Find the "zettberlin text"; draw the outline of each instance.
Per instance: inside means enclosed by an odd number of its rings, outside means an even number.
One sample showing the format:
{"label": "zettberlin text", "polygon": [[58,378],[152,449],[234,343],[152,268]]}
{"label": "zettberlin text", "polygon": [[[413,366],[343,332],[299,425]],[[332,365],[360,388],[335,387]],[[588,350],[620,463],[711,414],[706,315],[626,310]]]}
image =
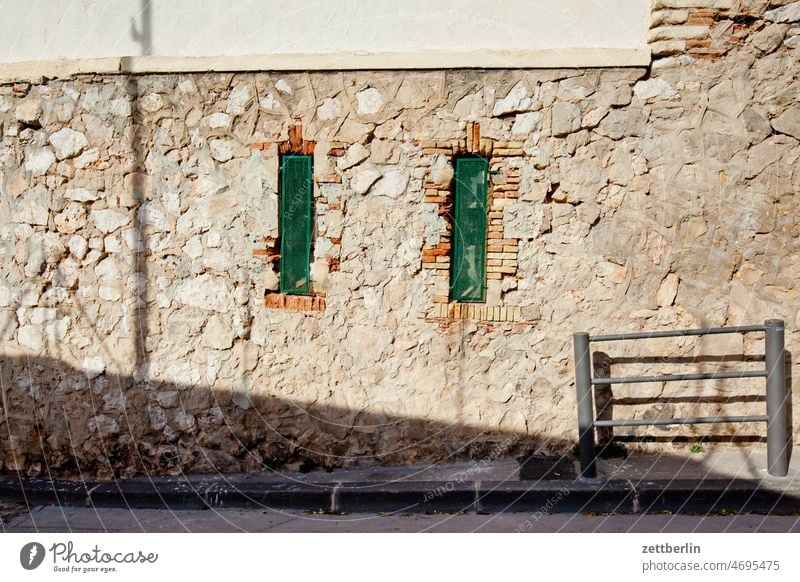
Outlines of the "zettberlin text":
{"label": "zettberlin text", "polygon": [[661,554],[697,554],[701,553],[701,549],[699,545],[687,543],[680,545],[675,545],[667,543],[655,545],[642,545],[642,554],[650,553]]}

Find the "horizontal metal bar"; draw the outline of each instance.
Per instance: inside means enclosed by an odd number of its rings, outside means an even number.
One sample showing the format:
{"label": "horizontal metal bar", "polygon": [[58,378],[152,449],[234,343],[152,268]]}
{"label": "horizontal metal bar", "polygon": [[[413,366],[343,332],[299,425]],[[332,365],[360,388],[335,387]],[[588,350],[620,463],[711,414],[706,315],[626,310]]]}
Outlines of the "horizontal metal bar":
{"label": "horizontal metal bar", "polygon": [[596,342],[639,339],[646,339],[668,337],[697,336],[734,333],[742,333],[765,332],[765,325],[752,325],[748,326],[691,329],[645,332],[596,335],[588,337],[590,342]]}
{"label": "horizontal metal bar", "polygon": [[736,379],[762,377],[767,377],[767,371],[763,370],[755,371],[743,371],[721,372],[664,375],[632,377],[602,378],[592,378],[591,382],[595,385],[606,385],[635,383],[658,382],[681,381],[696,380],[719,379]]}
{"label": "horizontal metal bar", "polygon": [[598,428],[603,427],[647,426],[650,425],[671,425],[727,423],[746,422],[767,422],[770,418],[766,415],[757,415],[753,416],[704,417],[697,417],[673,419],[639,419],[617,420],[596,420],[593,425]]}

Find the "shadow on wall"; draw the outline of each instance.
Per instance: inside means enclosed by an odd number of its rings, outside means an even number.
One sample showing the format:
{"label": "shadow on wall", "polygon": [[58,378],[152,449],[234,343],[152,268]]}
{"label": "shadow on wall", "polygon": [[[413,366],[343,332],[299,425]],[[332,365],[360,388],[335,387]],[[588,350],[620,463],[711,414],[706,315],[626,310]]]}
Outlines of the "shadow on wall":
{"label": "shadow on wall", "polygon": [[[132,167],[134,179],[132,185],[132,195],[135,201],[135,207],[140,210],[134,214],[133,228],[138,232],[143,248],[149,248],[147,230],[142,223],[142,211],[146,209],[145,185],[142,177],[147,175],[145,160],[150,138],[139,105],[139,100],[134,98],[131,108],[133,127],[131,134]],[[135,253],[136,271],[138,276],[137,299],[137,308],[133,316],[134,326],[133,335],[135,346],[136,369],[146,369],[148,361],[145,341],[149,334],[148,323],[149,319],[147,307],[150,278],[148,263],[144,253]],[[152,54],[152,0],[140,0],[141,10],[141,27],[137,28],[135,22],[131,22],[131,37],[141,45],[141,55],[146,56]],[[128,79],[127,88],[130,94],[138,96],[141,90],[137,78],[134,74]]]}
{"label": "shadow on wall", "polygon": [[0,357],[3,406],[0,416],[0,458],[6,470],[19,470],[33,476],[72,476],[129,477],[137,473],[178,474],[185,472],[203,473],[257,471],[290,461],[304,460],[325,467],[372,464],[407,464],[415,459],[444,461],[468,458],[496,459],[524,455],[540,450],[566,449],[571,443],[524,434],[371,413],[330,406],[300,404],[291,400],[265,396],[251,396],[232,390],[216,390],[205,386],[137,381],[129,376],[101,374],[95,377],[52,358]]}
{"label": "shadow on wall", "polygon": [[[0,357],[2,404],[0,414],[0,466],[7,471],[18,471],[31,476],[125,478],[140,474],[159,474],[255,472],[279,467],[288,462],[304,460],[308,466],[330,467],[403,464],[419,461],[446,462],[469,459],[487,462],[512,457],[523,459],[535,453],[568,450],[575,444],[551,437],[459,424],[356,411],[343,407],[299,403],[270,396],[252,396],[233,390],[216,390],[206,386],[137,381],[131,376],[87,373],[50,358]],[[762,425],[746,425],[741,436],[753,441],[761,441]],[[696,463],[690,458],[682,458],[682,463]]]}

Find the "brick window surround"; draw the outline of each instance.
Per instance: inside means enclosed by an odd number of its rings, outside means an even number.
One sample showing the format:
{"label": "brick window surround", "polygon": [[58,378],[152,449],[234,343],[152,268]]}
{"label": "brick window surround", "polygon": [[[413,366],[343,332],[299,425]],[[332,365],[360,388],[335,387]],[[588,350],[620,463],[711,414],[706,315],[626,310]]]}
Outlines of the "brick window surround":
{"label": "brick window surround", "polygon": [[523,155],[523,143],[511,141],[497,141],[481,137],[479,123],[467,123],[465,139],[447,141],[425,140],[420,143],[423,158],[427,158],[429,169],[437,157],[445,156],[452,165],[460,157],[478,156],[487,159],[489,164],[489,178],[487,200],[486,265],[485,269],[487,290],[484,302],[451,302],[450,294],[453,247],[454,205],[455,185],[453,180],[446,184],[432,182],[430,170],[424,182],[424,202],[437,205],[437,212],[445,221],[436,246],[425,246],[422,250],[422,267],[433,272],[433,305],[426,319],[442,323],[462,319],[489,322],[524,322],[519,308],[508,304],[501,289],[503,279],[517,279],[519,239],[504,236],[503,209],[518,200],[521,170],[517,162]]}
{"label": "brick window surround", "polygon": [[[313,156],[313,181],[311,217],[312,221],[312,232],[317,234],[317,242],[322,238],[327,239],[325,247],[331,250],[322,258],[312,258],[310,291],[307,295],[281,293],[278,286],[264,290],[265,308],[278,309],[311,313],[325,311],[327,304],[327,291],[315,281],[314,270],[322,268],[327,275],[338,271],[341,242],[340,233],[318,232],[320,219],[330,212],[343,212],[343,205],[341,199],[333,199],[320,193],[320,184],[332,185],[341,184],[343,178],[335,169],[336,163],[327,163],[317,164],[317,160],[331,161],[345,154],[347,144],[336,142],[319,143],[302,138],[302,126],[299,122],[289,127],[288,140],[275,143],[269,142],[250,144],[251,148],[262,151],[266,159],[272,160],[274,169],[279,168],[282,156],[293,155]],[[280,273],[280,238],[272,236],[259,236],[252,255],[260,261],[264,268]],[[312,253],[315,241],[312,237]]]}

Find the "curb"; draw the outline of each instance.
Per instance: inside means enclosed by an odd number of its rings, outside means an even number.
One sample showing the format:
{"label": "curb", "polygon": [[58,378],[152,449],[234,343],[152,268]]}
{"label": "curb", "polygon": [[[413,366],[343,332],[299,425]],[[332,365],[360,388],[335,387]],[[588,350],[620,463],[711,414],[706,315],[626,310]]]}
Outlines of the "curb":
{"label": "curb", "polygon": [[541,513],[704,513],[715,512],[789,514],[800,512],[800,484],[746,480],[688,480],[631,482],[626,480],[479,481],[448,481],[336,482],[315,483],[246,476],[212,477],[195,476],[176,478],[139,479],[111,482],[88,482],[23,478],[14,476],[0,476],[0,500],[29,505],[53,505],[140,509],[155,508],[178,510],[193,509],[250,508],[310,511],[328,513],[449,513],[467,512],[488,513],[526,512]]}

